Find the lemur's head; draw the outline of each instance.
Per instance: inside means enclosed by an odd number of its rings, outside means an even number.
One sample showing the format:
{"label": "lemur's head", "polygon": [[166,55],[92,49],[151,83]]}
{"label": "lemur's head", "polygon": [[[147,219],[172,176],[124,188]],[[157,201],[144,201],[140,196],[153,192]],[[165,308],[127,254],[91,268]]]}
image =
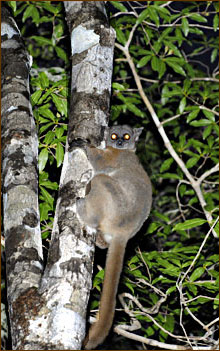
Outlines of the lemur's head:
{"label": "lemur's head", "polygon": [[138,140],[143,128],[133,128],[133,130],[130,126],[126,125],[116,125],[118,126],[107,127],[106,130],[105,134],[106,146],[110,146],[114,148],[120,149],[124,149],[135,150],[136,146],[135,145]]}

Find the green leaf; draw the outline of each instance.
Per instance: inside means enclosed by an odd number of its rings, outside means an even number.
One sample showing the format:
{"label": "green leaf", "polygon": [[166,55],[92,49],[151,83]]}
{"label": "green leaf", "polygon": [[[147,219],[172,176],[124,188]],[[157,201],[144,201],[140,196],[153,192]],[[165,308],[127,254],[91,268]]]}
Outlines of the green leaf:
{"label": "green leaf", "polygon": [[190,126],[191,125],[195,127],[207,126],[213,123],[209,120],[207,119],[201,119],[199,120],[198,120],[190,122]]}
{"label": "green leaf", "polygon": [[187,220],[185,222],[176,224],[173,229],[172,231],[179,230],[185,230],[200,226],[201,225],[207,222],[208,221],[200,218],[193,218],[195,219]]}
{"label": "green leaf", "polygon": [[186,37],[188,36],[189,30],[189,23],[187,19],[188,18],[183,17],[185,18],[182,18],[182,27],[181,27],[183,32]]}
{"label": "green leaf", "polygon": [[31,36],[30,39],[32,39],[36,40],[36,42],[40,45],[46,45],[44,44],[48,45],[52,45],[52,43],[51,39],[48,39],[44,37],[40,36]]}
{"label": "green leaf", "polygon": [[51,206],[46,202],[41,203],[39,204],[40,214],[40,221],[47,220],[48,220],[48,212],[51,211]]}
{"label": "green leaf", "polygon": [[43,143],[48,145],[49,143],[50,145],[53,140],[55,136],[55,133],[54,132],[50,130],[51,131],[48,131],[44,139]]}
{"label": "green leaf", "polygon": [[147,9],[143,10],[137,19],[136,23],[138,24],[142,23],[142,22],[145,18],[149,17],[149,8],[145,8]]}
{"label": "green leaf", "polygon": [[218,50],[216,47],[213,51],[212,49],[211,58],[211,62],[212,64],[215,60],[217,56],[219,51]]}
{"label": "green leaf", "polygon": [[127,12],[127,9],[121,2],[117,1],[111,1],[111,5],[112,5],[121,12]]}
{"label": "green leaf", "polygon": [[160,61],[158,58],[159,57],[153,56],[151,60],[151,66],[154,71],[159,71],[159,67]]}
{"label": "green leaf", "polygon": [[153,46],[154,51],[157,55],[158,54],[162,46],[162,43],[158,41],[155,41],[154,45]]}
{"label": "green leaf", "polygon": [[125,86],[116,82],[115,82],[113,83],[112,84],[112,88],[116,90],[123,91],[127,89],[124,87]]}
{"label": "green leaf", "polygon": [[133,287],[131,283],[126,282],[125,285],[131,290],[132,294],[135,294],[135,292]]}
{"label": "green leaf", "polygon": [[202,23],[207,23],[207,19],[199,14],[195,13],[197,14],[189,14],[189,16],[192,20]]}
{"label": "green leaf", "polygon": [[173,31],[173,28],[169,28],[171,27],[167,28],[160,34],[160,35],[158,39],[159,42],[162,42],[164,38],[166,38],[171,31]]}
{"label": "green leaf", "polygon": [[177,63],[171,61],[170,62],[168,58],[165,58],[164,60],[167,64],[168,65],[177,73],[182,74],[180,75],[186,76],[186,74],[182,67]]}
{"label": "green leaf", "polygon": [[184,39],[184,38],[180,29],[181,28],[176,27],[178,28],[175,28],[175,34],[177,38],[178,42],[178,46],[180,47],[181,46]]}
{"label": "green leaf", "polygon": [[180,195],[181,197],[185,195],[186,189],[186,185],[185,184],[181,184],[181,186],[179,188]]}
{"label": "green leaf", "polygon": [[181,178],[178,174],[172,173],[166,173],[159,175],[163,178],[168,179],[181,179]]}
{"label": "green leaf", "polygon": [[187,284],[187,287],[190,292],[195,296],[196,296],[198,291],[197,287],[193,284],[189,283],[191,284]]}
{"label": "green leaf", "polygon": [[208,110],[203,109],[202,111],[206,118],[207,117],[210,121],[215,122],[215,117],[214,113]]}
{"label": "green leaf", "polygon": [[60,139],[62,136],[64,132],[64,128],[62,127],[58,127],[57,129],[56,127],[55,133],[57,138]]}
{"label": "green leaf", "polygon": [[126,107],[127,107],[129,111],[133,112],[136,116],[144,118],[143,117],[145,116],[143,112],[133,104],[131,103],[126,103]]}
{"label": "green leaf", "polygon": [[41,6],[48,11],[54,14],[58,14],[60,10],[59,6],[56,4],[53,5],[46,1],[45,1],[43,2],[42,2]]}
{"label": "green leaf", "polygon": [[177,288],[176,286],[171,286],[171,287],[167,289],[166,294],[167,295],[171,294],[174,290],[175,292]]}
{"label": "green leaf", "polygon": [[138,61],[137,66],[137,68],[140,68],[144,66],[151,60],[152,56],[148,55],[149,56],[145,56],[140,59],[140,61]]}
{"label": "green leaf", "polygon": [[150,224],[148,228],[147,233],[150,234],[154,232],[154,230],[155,232],[157,228],[161,226],[161,223],[153,222],[151,223]]}
{"label": "green leaf", "polygon": [[155,210],[154,209],[153,213],[155,216],[159,218],[163,221],[167,223],[168,223],[170,219],[169,218],[169,217]]}
{"label": "green leaf", "polygon": [[[29,4],[25,3],[23,5],[18,8],[20,9],[17,9],[14,15],[15,15],[15,18],[17,16],[24,11],[24,10],[28,5]],[[17,4],[17,1],[16,2]]]}
{"label": "green leaf", "polygon": [[42,92],[42,90],[38,90],[34,92],[31,96],[31,101],[33,107],[36,103],[38,103],[39,100],[41,96]]}
{"label": "green leaf", "polygon": [[163,14],[169,16],[170,16],[170,12],[167,8],[163,7],[161,7],[161,3],[160,5],[158,1],[158,6],[156,2],[155,2],[156,5],[151,5],[151,7],[155,9],[155,10],[161,14]]}
{"label": "green leaf", "polygon": [[48,159],[48,150],[45,148],[43,148],[40,153],[39,156],[39,172],[41,173],[45,167],[46,164]]}
{"label": "green leaf", "polygon": [[51,233],[49,230],[47,231],[43,231],[41,234],[42,239],[47,239]]}
{"label": "green leaf", "polygon": [[65,51],[61,48],[57,46],[55,46],[55,50],[59,58],[60,57],[66,64],[68,61],[68,57],[66,51]]}
{"label": "green leaf", "polygon": [[187,121],[188,123],[192,120],[196,118],[200,111],[200,109],[198,108],[190,112],[188,116],[187,117]]}
{"label": "green leaf", "polygon": [[42,192],[43,197],[47,203],[51,206],[52,209],[53,207],[54,198],[49,194],[49,192],[47,190],[40,186],[41,194]]}
{"label": "green leaf", "polygon": [[58,184],[56,182],[52,182],[49,180],[43,180],[45,181],[40,181],[40,186],[43,186],[49,189],[53,190],[57,190],[58,188]]}
{"label": "green leaf", "polygon": [[214,310],[215,309],[219,308],[219,294],[217,294],[214,301],[213,306]]}
{"label": "green leaf", "polygon": [[186,97],[183,97],[180,102],[179,107],[180,114],[183,113],[184,109],[185,111],[186,101]]}
{"label": "green leaf", "polygon": [[45,17],[47,16],[44,16],[40,17],[40,18],[38,22],[38,24],[44,23],[53,22],[53,18]]}
{"label": "green leaf", "polygon": [[168,170],[173,162],[174,161],[173,158],[170,158],[166,159],[163,163],[160,168],[160,171],[161,173]]}
{"label": "green leaf", "polygon": [[61,23],[60,23],[54,27],[53,35],[58,39],[62,37],[63,33],[64,32],[63,27]]}
{"label": "green leaf", "polygon": [[206,270],[202,267],[199,267],[195,269],[191,275],[189,279],[192,283],[194,281],[196,280],[202,276],[202,275],[205,271]]}
{"label": "green leaf", "polygon": [[126,39],[125,35],[121,29],[117,28],[115,28],[116,33],[117,37],[117,39],[120,43],[124,44],[126,43]]}
{"label": "green leaf", "polygon": [[49,100],[51,97],[51,93],[52,89],[51,91],[52,88],[49,89],[48,88],[44,94],[42,94],[42,95],[38,102],[38,104],[42,104],[49,96]]}
{"label": "green leaf", "polygon": [[217,31],[219,24],[219,16],[216,14],[214,17],[213,21],[213,25],[214,31]]}
{"label": "green leaf", "polygon": [[40,135],[47,129],[51,126],[55,124],[52,122],[50,122],[40,128]]}
{"label": "green leaf", "polygon": [[158,15],[154,8],[153,9],[150,5],[148,8],[149,15],[151,20],[155,23],[158,28],[160,23]]}
{"label": "green leaf", "polygon": [[56,155],[57,167],[60,167],[61,163],[62,164],[64,156],[64,151],[63,147],[61,143],[58,143],[56,149]]}
{"label": "green leaf", "polygon": [[48,87],[49,85],[49,80],[45,72],[40,72],[39,74],[39,78],[41,85],[42,88],[44,89]]}
{"label": "green leaf", "polygon": [[[38,112],[42,115],[44,116],[42,117],[48,118],[55,122],[55,117],[52,111],[48,108],[46,108],[42,106],[40,106],[38,110]],[[46,120],[47,122],[49,121],[47,120]]]}
{"label": "green leaf", "polygon": [[40,18],[39,13],[35,5],[30,4],[26,9],[24,13],[22,18],[22,22],[24,23],[28,17],[32,17],[32,18],[34,22],[38,22],[39,18]]}
{"label": "green leaf", "polygon": [[191,168],[192,167],[198,163],[199,159],[199,157],[193,157],[189,159],[188,160],[186,164],[187,169]]}
{"label": "green leaf", "polygon": [[56,107],[62,116],[64,115],[67,116],[67,100],[62,97],[60,97],[57,95],[53,93],[51,94],[53,102],[55,103]]}
{"label": "green leaf", "polygon": [[173,315],[167,315],[166,318],[166,320],[163,326],[165,329],[171,332],[173,332],[175,323],[175,320]]}
{"label": "green leaf", "polygon": [[187,94],[192,83],[189,79],[185,79],[184,81],[183,90],[185,94]]}
{"label": "green leaf", "polygon": [[182,57],[182,55],[179,49],[174,44],[167,40],[164,40],[164,44],[170,49],[169,52],[170,53],[174,54],[175,55],[180,58]]}
{"label": "green leaf", "polygon": [[16,11],[17,1],[8,1],[8,3],[13,10],[14,13]]}
{"label": "green leaf", "polygon": [[166,71],[166,63],[165,65],[164,61],[160,60],[159,67],[159,71],[158,69],[159,75],[159,79],[161,79],[161,78],[164,74]]}

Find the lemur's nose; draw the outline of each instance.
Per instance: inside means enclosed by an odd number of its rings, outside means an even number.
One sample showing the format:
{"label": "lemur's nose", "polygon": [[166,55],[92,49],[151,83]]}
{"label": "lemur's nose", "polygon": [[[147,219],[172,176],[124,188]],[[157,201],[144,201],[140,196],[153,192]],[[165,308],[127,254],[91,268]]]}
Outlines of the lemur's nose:
{"label": "lemur's nose", "polygon": [[123,144],[123,140],[122,139],[118,139],[117,141],[117,145],[120,146]]}

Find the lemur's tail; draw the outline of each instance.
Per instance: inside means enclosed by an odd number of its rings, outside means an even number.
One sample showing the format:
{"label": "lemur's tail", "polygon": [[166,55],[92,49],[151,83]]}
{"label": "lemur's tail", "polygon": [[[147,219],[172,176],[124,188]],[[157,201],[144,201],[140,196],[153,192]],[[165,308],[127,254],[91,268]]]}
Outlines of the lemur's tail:
{"label": "lemur's tail", "polygon": [[112,239],[108,249],[107,257],[106,261],[104,282],[101,297],[97,321],[91,326],[83,344],[84,349],[90,350],[96,348],[96,346],[102,343],[108,334],[112,324],[114,316],[116,301],[116,295],[121,272],[123,264],[123,262],[127,240],[123,240],[123,238],[115,236]]}

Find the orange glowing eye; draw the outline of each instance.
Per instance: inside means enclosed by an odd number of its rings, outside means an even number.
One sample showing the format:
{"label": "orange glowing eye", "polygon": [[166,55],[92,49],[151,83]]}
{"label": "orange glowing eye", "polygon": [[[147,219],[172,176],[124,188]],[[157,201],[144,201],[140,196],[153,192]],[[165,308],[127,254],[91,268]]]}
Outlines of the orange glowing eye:
{"label": "orange glowing eye", "polygon": [[123,140],[129,140],[130,139],[130,135],[128,134],[124,134],[123,138],[125,139]]}
{"label": "orange glowing eye", "polygon": [[113,133],[111,136],[112,141],[113,140],[116,140],[118,138],[117,134]]}

